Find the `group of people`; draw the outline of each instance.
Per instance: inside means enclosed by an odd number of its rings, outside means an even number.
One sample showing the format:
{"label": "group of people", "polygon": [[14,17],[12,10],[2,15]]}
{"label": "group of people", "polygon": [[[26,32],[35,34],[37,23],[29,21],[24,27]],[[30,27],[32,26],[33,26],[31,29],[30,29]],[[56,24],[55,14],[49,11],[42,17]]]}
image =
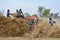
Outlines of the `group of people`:
{"label": "group of people", "polygon": [[[24,18],[24,15],[21,8],[19,11],[17,8],[16,13],[17,11],[17,17],[16,15],[17,18],[21,17]],[[7,17],[11,17],[9,16],[12,15],[10,12],[9,8],[7,11]]]}
{"label": "group of people", "polygon": [[[19,11],[17,8],[16,13],[17,11],[17,16],[15,17],[20,18],[20,17],[24,18],[24,15],[21,8]],[[49,18],[49,22],[52,27],[54,23],[57,23],[51,19],[53,18]],[[7,17],[11,17],[9,16],[12,15],[10,12],[9,8],[7,11]]]}

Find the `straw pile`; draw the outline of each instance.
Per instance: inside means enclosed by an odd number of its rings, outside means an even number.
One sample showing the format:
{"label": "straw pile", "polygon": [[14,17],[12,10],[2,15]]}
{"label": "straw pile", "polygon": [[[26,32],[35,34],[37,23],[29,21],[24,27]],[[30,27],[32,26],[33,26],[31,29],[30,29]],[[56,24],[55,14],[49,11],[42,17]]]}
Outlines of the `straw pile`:
{"label": "straw pile", "polygon": [[48,22],[47,21],[43,21],[38,23],[36,28],[40,29],[39,30],[39,31],[36,37],[49,38],[60,38],[60,30],[59,25],[58,27],[56,23],[54,26],[50,26]]}
{"label": "straw pile", "polygon": [[19,36],[23,36],[24,33],[28,32],[28,28],[27,21],[21,18],[17,19],[15,19],[7,18],[2,15],[0,15],[0,36],[3,37],[9,37],[14,36],[12,37]]}
{"label": "straw pile", "polygon": [[[28,29],[29,31],[28,26],[28,22],[25,20],[21,18],[17,18],[19,19],[15,18],[14,19],[3,17],[5,16],[0,15],[0,37],[16,37],[14,36],[18,37],[19,36],[20,37],[21,36],[27,37],[25,36],[35,38],[42,38],[40,37],[45,38],[60,38],[60,30],[59,25],[58,27],[56,23],[54,26],[50,26],[48,22],[40,19],[39,23],[37,25],[34,30],[35,31],[30,32],[32,33],[30,35],[29,33]],[[27,34],[24,36],[25,32]]]}

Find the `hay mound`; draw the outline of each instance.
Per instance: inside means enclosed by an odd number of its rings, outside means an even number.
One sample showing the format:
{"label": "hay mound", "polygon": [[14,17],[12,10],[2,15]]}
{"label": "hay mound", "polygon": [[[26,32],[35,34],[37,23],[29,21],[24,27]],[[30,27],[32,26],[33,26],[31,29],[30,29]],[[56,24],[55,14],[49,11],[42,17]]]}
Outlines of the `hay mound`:
{"label": "hay mound", "polygon": [[24,38],[25,37],[30,38],[60,38],[60,29],[58,25],[57,27],[56,23],[54,26],[50,26],[50,25],[47,21],[41,20],[40,20],[38,24],[37,25],[36,27],[35,25],[35,29],[30,33],[32,34],[25,34]]}
{"label": "hay mound", "polygon": [[40,30],[39,31],[36,37],[41,37],[46,38],[44,37],[49,38],[60,38],[60,29],[58,25],[57,27],[56,23],[54,26],[50,26],[48,22],[46,21],[42,21],[38,23],[36,28]]}
{"label": "hay mound", "polygon": [[[28,30],[30,29],[28,28],[28,21],[25,20],[21,18],[18,19],[17,18],[11,19],[11,18],[6,18],[5,16],[2,15],[0,15],[0,37],[15,37],[15,36],[18,37],[19,36],[20,37],[20,36],[23,36],[24,37],[40,38],[41,36],[42,38],[60,38],[60,29],[59,26],[56,25],[56,24],[54,26],[50,26],[48,22],[40,19],[40,21],[38,22],[37,26],[36,25],[34,31],[32,31],[30,35]],[[26,33],[26,34],[25,33]],[[25,35],[24,35],[25,34]]]}
{"label": "hay mound", "polygon": [[23,36],[23,34],[28,32],[28,28],[27,21],[21,18],[17,19],[15,19],[7,18],[2,15],[0,17],[0,36],[5,37],[12,37],[19,36]]}

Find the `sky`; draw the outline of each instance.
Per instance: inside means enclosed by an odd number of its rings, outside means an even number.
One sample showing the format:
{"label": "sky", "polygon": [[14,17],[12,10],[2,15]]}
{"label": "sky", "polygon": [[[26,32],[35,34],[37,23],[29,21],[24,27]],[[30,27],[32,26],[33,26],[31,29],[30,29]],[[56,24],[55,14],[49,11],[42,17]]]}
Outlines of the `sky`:
{"label": "sky", "polygon": [[[4,14],[6,15],[6,10],[9,9],[10,9],[11,13],[16,12],[16,9],[22,9],[23,13],[27,12],[28,13],[31,15],[32,14],[38,14],[38,7],[41,6],[43,6],[44,7],[52,10],[50,11],[54,13],[59,12],[60,13],[60,7],[59,3],[60,5],[60,0],[0,0],[0,11],[4,10]],[[59,15],[60,15],[60,14],[59,14]]]}

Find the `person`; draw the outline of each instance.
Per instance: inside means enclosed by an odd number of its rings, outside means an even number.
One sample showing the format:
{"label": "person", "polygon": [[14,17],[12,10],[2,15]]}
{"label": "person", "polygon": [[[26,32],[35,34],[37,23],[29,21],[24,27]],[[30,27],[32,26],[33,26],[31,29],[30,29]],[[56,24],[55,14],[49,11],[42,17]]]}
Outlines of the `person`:
{"label": "person", "polygon": [[7,17],[10,17],[10,10],[8,8],[7,13]]}
{"label": "person", "polygon": [[18,10],[19,9],[16,9],[16,13],[19,13]]}
{"label": "person", "polygon": [[49,22],[52,27],[54,23],[57,23],[51,19],[53,18],[49,18]]}
{"label": "person", "polygon": [[21,17],[24,18],[24,15],[21,9],[18,11],[18,15],[17,18]]}

